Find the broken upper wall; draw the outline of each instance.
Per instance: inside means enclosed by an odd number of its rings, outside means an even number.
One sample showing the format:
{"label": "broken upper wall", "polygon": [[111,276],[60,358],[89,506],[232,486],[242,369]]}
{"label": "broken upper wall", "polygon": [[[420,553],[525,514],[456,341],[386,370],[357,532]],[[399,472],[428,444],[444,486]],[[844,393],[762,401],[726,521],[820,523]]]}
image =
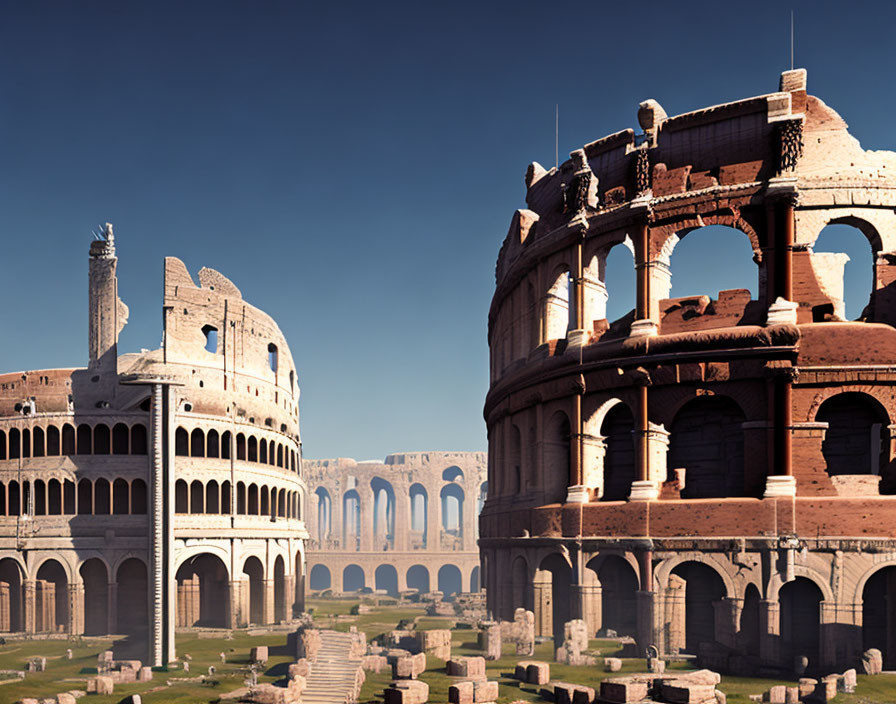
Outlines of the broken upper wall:
{"label": "broken upper wall", "polygon": [[[806,71],[801,69],[783,73],[779,91],[669,117],[655,100],[644,101],[638,115],[642,131],[638,135],[631,129],[612,134],[571,153],[571,158],[558,167],[547,170],[534,162],[526,172],[526,209],[515,212],[499,257],[496,274],[499,281],[509,272],[512,262],[538,241],[563,228],[574,214],[584,212],[591,229],[594,215],[612,219],[611,212],[647,197],[652,204],[682,200],[682,208],[689,207],[686,199],[764,186],[773,178],[795,179],[801,205],[817,207],[857,205],[878,208],[892,202],[896,179],[896,153],[863,150],[858,141],[849,134],[842,118],[821,100],[806,93]],[[796,242],[809,245],[837,214],[823,213],[797,220]],[[889,230],[877,251],[896,250],[896,225],[890,213],[868,215],[877,230]],[[584,161],[593,199],[581,188]]]}

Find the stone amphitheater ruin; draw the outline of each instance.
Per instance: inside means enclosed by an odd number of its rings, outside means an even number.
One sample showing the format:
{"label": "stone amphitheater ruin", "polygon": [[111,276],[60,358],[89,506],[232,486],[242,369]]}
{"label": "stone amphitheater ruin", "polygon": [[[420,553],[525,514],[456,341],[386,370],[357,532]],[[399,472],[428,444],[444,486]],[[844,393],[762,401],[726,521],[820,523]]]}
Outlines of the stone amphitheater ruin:
{"label": "stone amphitheater ruin", "polygon": [[486,455],[482,452],[419,452],[387,455],[384,462],[357,462],[351,459],[305,460],[304,464],[309,490],[308,528],[311,538],[308,544],[309,589],[351,592],[366,588],[382,589],[394,596],[410,590],[423,594],[438,590],[447,598],[459,592],[479,592],[478,514],[486,493]]}
{"label": "stone amphitheater ruin", "polygon": [[302,475],[297,373],[286,341],[273,319],[243,300],[239,289],[220,273],[203,267],[197,287],[181,260],[167,257],[164,268],[163,339],[161,349],[118,356],[117,339],[129,312],[118,296],[114,236],[108,224],[101,239],[91,243],[89,265],[89,367],[4,373],[0,380],[0,632],[129,635],[135,655],[157,667],[175,659],[174,628],[186,626],[232,627],[280,622],[304,610],[304,514],[306,486]]}
{"label": "stone amphitheater ruin", "polygon": [[[592,634],[609,630],[634,636],[642,649],[655,644],[662,654],[692,653],[705,666],[728,672],[789,671],[805,657],[816,673],[856,665],[867,647],[883,650],[886,667],[896,668],[896,364],[896,153],[864,151],[835,111],[807,92],[805,70],[784,72],[778,91],[669,118],[655,100],[642,103],[638,112],[639,133],[629,129],[589,143],[551,171],[533,162],[526,175],[526,208],[516,211],[498,257],[495,292],[489,315],[491,383],[484,410],[489,436],[489,495],[482,511],[480,544],[489,609],[508,621],[518,606],[533,609],[539,635],[556,634],[570,618],[583,618]],[[748,239],[756,267],[757,297],[742,289],[671,298],[672,254],[680,240],[708,225],[724,225]],[[812,251],[820,232],[830,223],[850,225],[865,237],[873,255],[873,286],[860,319],[844,320],[844,255]],[[633,252],[636,286],[629,315],[607,321],[607,258],[616,246]],[[724,270],[725,260],[702,264]]]}

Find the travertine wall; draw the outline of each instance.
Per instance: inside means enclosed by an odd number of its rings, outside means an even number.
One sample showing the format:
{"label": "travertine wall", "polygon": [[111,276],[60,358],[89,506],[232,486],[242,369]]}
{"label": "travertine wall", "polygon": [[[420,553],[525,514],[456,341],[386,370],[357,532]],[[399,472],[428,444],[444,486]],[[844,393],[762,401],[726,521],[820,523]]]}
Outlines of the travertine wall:
{"label": "travertine wall", "polygon": [[440,590],[447,596],[457,591],[479,591],[478,515],[486,490],[486,455],[481,452],[421,452],[388,455],[383,462],[358,462],[346,458],[304,461],[310,495],[308,521],[310,536],[308,560],[310,588],[349,591],[362,587],[384,589],[396,595],[402,591],[416,589],[421,592]]}
{"label": "travertine wall", "polygon": [[[855,663],[865,647],[880,647],[891,664],[896,662],[893,577],[896,573],[896,435],[894,263],[896,259],[896,154],[863,150],[834,110],[806,92],[806,73],[799,70],[783,74],[779,91],[670,118],[654,100],[640,105],[641,136],[629,129],[584,146],[556,170],[530,165],[526,178],[528,208],[516,212],[499,254],[489,324],[492,382],[484,407],[489,433],[489,495],[481,516],[481,545],[489,608],[508,620],[516,607],[534,608],[540,634],[552,634],[570,617],[584,617],[595,632],[605,627],[637,636],[640,645],[698,654],[708,666],[740,672],[773,667],[789,672],[796,655],[807,655],[815,672]],[[747,236],[757,268],[757,299],[744,289],[671,298],[672,252],[682,238],[706,225],[725,225]],[[875,260],[873,287],[860,321],[843,320],[843,255],[812,252],[812,245],[830,222],[852,225],[867,239]],[[619,244],[633,252],[636,286],[629,313],[616,321],[606,321],[608,253]]]}
{"label": "travertine wall", "polygon": [[92,243],[90,266],[90,363],[87,369],[40,370],[0,375],[0,626],[6,631],[131,634],[138,650],[133,655],[157,665],[174,658],[173,630],[179,626],[231,627],[289,619],[304,608],[304,509],[307,491],[302,472],[297,376],[287,343],[272,318],[244,301],[238,289],[217,271],[202,269],[198,286],[177,258],[164,261],[164,335],[161,349],[117,356],[117,337],[127,318],[127,307],[118,299],[114,239],[110,225],[103,240]]}

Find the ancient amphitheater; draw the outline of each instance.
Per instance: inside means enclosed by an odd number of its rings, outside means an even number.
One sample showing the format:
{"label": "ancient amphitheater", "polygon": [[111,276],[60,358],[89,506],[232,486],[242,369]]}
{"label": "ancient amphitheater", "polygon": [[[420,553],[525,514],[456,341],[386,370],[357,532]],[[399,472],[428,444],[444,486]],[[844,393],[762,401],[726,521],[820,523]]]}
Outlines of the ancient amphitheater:
{"label": "ancient amphitheater", "polygon": [[[669,118],[655,100],[643,103],[637,113],[641,131],[625,130],[585,145],[554,170],[531,164],[526,175],[526,208],[516,211],[498,257],[495,292],[489,315],[491,383],[484,410],[489,433],[489,494],[481,515],[481,548],[489,608],[508,620],[517,606],[534,609],[538,631],[548,636],[571,617],[584,617],[593,633],[605,628],[634,635],[642,647],[655,643],[662,652],[696,654],[706,666],[730,672],[790,669],[797,658],[818,673],[855,665],[865,648],[880,647],[890,668],[896,665],[896,432],[896,213],[896,154],[863,150],[834,110],[806,92],[806,71],[784,72],[778,91]],[[758,290],[693,291],[690,297],[669,298],[678,241],[708,225],[728,226],[750,242]],[[833,222],[852,226],[866,239],[874,258],[873,284],[861,319],[844,321],[843,255],[812,251],[821,230]],[[615,246],[633,252],[636,286],[628,316],[607,321],[606,261]],[[724,269],[725,260],[703,264]]]}
{"label": "ancient amphitheater", "polygon": [[310,493],[307,524],[311,538],[308,544],[309,588],[347,593],[367,588],[383,590],[393,595],[412,590],[422,593],[440,590],[447,598],[458,592],[479,592],[478,514],[486,493],[486,454],[481,452],[421,452],[388,455],[383,463],[347,459],[305,460],[304,465]]}
{"label": "ancient amphitheater", "polygon": [[301,470],[297,374],[287,343],[273,319],[243,300],[240,291],[218,271],[201,269],[198,287],[179,259],[165,259],[162,349],[118,356],[116,340],[127,319],[127,307],[118,299],[114,234],[108,225],[101,239],[91,243],[89,265],[89,366],[85,369],[51,369],[0,375],[0,631],[130,635],[135,656],[157,666],[174,659],[174,630],[181,626],[231,627],[278,622],[303,609],[304,505],[306,489]]}

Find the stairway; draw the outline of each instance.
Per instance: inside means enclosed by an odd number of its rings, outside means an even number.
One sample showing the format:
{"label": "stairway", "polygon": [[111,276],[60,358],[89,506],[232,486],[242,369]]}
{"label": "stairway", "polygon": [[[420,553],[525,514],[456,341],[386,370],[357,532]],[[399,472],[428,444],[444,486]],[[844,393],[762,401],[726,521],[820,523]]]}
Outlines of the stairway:
{"label": "stairway", "polygon": [[306,681],[306,687],[301,696],[302,704],[350,704],[358,699],[357,677],[361,662],[360,658],[350,658],[351,634],[325,630],[321,630],[321,645]]}

